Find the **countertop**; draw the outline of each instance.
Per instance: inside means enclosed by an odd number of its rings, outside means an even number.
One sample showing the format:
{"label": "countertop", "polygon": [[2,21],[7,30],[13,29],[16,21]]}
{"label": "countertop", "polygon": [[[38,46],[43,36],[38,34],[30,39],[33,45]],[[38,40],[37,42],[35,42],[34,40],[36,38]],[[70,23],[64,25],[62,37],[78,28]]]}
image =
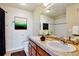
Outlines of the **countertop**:
{"label": "countertop", "polygon": [[46,39],[45,41],[41,41],[40,38],[40,36],[30,36],[29,38],[40,47],[44,50],[49,54],[53,56],[79,56],[79,46],[77,45],[73,45],[76,47],[76,51],[72,52],[62,52],[56,51],[52,49],[48,46],[47,47],[47,42],[52,40],[48,40]]}

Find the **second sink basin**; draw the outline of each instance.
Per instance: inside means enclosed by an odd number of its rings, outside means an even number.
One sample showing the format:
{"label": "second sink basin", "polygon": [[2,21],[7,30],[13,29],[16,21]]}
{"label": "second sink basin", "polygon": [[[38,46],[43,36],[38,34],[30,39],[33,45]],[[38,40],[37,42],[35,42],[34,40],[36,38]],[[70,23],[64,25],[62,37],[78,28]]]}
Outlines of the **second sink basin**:
{"label": "second sink basin", "polygon": [[51,41],[53,42],[48,42],[47,44],[51,49],[61,52],[71,52],[76,51],[76,47],[70,44],[66,45],[67,44],[63,44],[59,42]]}

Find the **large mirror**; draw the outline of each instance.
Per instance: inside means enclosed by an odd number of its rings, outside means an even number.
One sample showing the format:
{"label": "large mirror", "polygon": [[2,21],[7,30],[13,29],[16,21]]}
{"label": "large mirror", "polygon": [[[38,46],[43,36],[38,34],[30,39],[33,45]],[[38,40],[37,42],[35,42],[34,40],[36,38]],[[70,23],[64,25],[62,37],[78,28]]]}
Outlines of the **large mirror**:
{"label": "large mirror", "polygon": [[71,4],[65,3],[55,3],[53,4],[42,12],[40,16],[40,29],[41,27],[40,32],[42,32],[42,34],[47,34],[54,35],[60,37],[68,37],[69,36],[67,28],[67,24],[66,21],[67,23],[66,14],[66,7]]}

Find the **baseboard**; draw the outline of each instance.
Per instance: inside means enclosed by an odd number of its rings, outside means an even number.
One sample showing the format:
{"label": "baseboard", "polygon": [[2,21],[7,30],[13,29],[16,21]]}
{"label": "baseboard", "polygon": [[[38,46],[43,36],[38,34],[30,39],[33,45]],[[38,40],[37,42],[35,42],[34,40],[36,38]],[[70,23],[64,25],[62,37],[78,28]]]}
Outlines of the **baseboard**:
{"label": "baseboard", "polygon": [[28,49],[27,51],[28,47],[27,49],[25,47],[24,50],[27,56],[29,56],[28,53]]}
{"label": "baseboard", "polygon": [[23,47],[17,47],[19,48],[15,48],[7,50],[6,52],[12,51],[13,52],[19,51],[23,50]]}

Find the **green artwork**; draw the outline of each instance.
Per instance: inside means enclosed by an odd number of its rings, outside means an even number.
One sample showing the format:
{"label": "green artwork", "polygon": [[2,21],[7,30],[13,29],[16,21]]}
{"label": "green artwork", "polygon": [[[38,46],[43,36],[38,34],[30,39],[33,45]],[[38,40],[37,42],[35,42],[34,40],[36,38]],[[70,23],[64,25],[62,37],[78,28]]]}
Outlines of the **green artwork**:
{"label": "green artwork", "polygon": [[27,29],[27,23],[26,18],[16,17],[15,18],[15,29]]}

